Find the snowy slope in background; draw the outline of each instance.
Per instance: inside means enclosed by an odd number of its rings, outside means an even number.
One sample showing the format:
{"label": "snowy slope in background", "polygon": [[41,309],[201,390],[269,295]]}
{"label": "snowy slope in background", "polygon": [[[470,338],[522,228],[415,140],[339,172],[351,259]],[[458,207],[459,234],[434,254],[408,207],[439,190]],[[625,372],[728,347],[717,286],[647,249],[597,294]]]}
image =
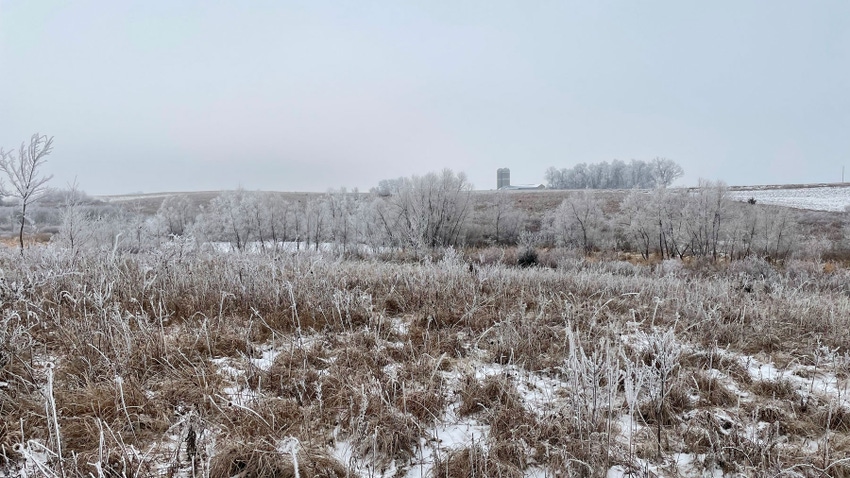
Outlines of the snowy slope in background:
{"label": "snowy slope in background", "polygon": [[746,201],[751,198],[756,199],[758,203],[772,205],[776,205],[804,209],[828,211],[844,211],[846,207],[850,205],[850,188],[844,187],[826,186],[828,187],[817,187],[782,189],[748,189],[730,190],[729,194],[732,199],[740,201]]}

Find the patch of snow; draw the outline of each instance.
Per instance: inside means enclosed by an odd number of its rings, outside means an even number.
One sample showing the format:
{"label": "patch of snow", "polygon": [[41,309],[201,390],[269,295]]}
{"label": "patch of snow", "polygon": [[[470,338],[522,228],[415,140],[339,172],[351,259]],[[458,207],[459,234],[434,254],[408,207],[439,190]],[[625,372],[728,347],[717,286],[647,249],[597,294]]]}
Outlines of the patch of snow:
{"label": "patch of snow", "polygon": [[740,398],[746,398],[750,396],[749,392],[742,390],[736,381],[732,379],[725,373],[717,369],[713,368],[706,371],[706,374],[711,378],[716,380],[723,386]]}
{"label": "patch of snow", "polygon": [[712,469],[705,469],[704,464],[706,456],[703,454],[698,455],[686,453],[674,453],[672,457],[673,463],[676,468],[677,476],[693,476],[719,478],[724,477],[722,469],[715,467]]}
{"label": "patch of snow", "polygon": [[531,467],[526,470],[524,474],[524,478],[548,478],[549,474],[544,469],[533,467]]}
{"label": "patch of snow", "polygon": [[[785,380],[792,384],[800,395],[805,398],[811,395],[816,395],[839,406],[850,409],[850,398],[847,394],[848,384],[841,381],[834,373],[826,371],[824,367],[820,368],[801,365],[781,371],[772,363],[763,363],[751,356],[742,356],[738,358],[754,380],[775,381]],[[809,377],[802,377],[794,372],[805,371]]]}
{"label": "patch of snow", "polygon": [[432,431],[431,435],[440,448],[447,449],[456,449],[465,447],[473,443],[483,442],[489,429],[489,427],[470,420],[461,420],[436,426]]}
{"label": "patch of snow", "polygon": [[270,369],[276,358],[281,352],[279,349],[265,348],[267,349],[263,350],[260,358],[252,358],[251,361],[252,365],[263,371],[267,371]]}
{"label": "patch of snow", "polygon": [[558,403],[556,399],[557,390],[569,388],[569,386],[565,381],[538,373],[529,371],[523,368],[512,365],[491,364],[482,365],[476,368],[475,377],[480,380],[493,376],[503,375],[511,379],[515,386],[526,407],[526,409],[541,416],[545,416],[547,412],[557,409]]}
{"label": "patch of snow", "polygon": [[490,426],[480,424],[470,419],[460,419],[456,416],[455,411],[451,410],[447,414],[442,423],[427,432],[427,439],[423,438],[414,453],[414,457],[405,478],[422,478],[429,477],[440,456],[452,450],[460,449],[478,443],[484,444]]}
{"label": "patch of snow", "polygon": [[807,439],[804,443],[803,450],[812,454],[817,453],[820,448],[820,446],[818,442],[814,440],[810,439]]}
{"label": "patch of snow", "polygon": [[634,421],[634,419],[627,414],[621,414],[617,420],[619,424],[619,428],[620,432],[619,437],[623,443],[628,444],[633,431],[637,431],[642,427]]}
{"label": "patch of snow", "polygon": [[233,381],[233,383],[223,388],[222,393],[219,397],[225,401],[228,406],[236,406],[242,408],[246,408],[247,404],[259,396],[255,391],[239,385],[239,379],[245,375],[244,371],[234,367],[231,363],[232,359],[227,357],[210,359],[214,364],[218,366],[220,373],[226,378]]}
{"label": "patch of snow", "polygon": [[754,380],[773,381],[777,381],[783,379],[785,375],[783,371],[779,371],[773,363],[762,363],[752,357],[742,357],[743,364],[747,369],[749,374]]}
{"label": "patch of snow", "polygon": [[231,379],[235,379],[243,375],[243,371],[232,366],[231,363],[231,358],[227,357],[222,357],[220,358],[215,358],[211,359],[211,362],[216,365],[221,373],[226,377]]}
{"label": "patch of snow", "polygon": [[409,329],[410,325],[409,321],[399,317],[391,319],[391,326],[393,331],[400,336],[407,336],[409,333]]}
{"label": "patch of snow", "polygon": [[55,457],[57,455],[45,446],[40,440],[32,439],[25,443],[15,445],[14,451],[21,455],[24,461],[22,466],[19,470],[19,475],[21,478],[34,477],[57,477],[58,475],[52,471],[48,463],[51,457]]}
{"label": "patch of snow", "polygon": [[625,478],[627,475],[627,469],[621,465],[615,465],[608,470],[606,474],[606,478]]}
{"label": "patch of snow", "polygon": [[255,391],[234,385],[222,388],[223,395],[219,397],[223,399],[228,403],[226,404],[242,408],[247,408],[250,403],[258,398],[260,396]]}

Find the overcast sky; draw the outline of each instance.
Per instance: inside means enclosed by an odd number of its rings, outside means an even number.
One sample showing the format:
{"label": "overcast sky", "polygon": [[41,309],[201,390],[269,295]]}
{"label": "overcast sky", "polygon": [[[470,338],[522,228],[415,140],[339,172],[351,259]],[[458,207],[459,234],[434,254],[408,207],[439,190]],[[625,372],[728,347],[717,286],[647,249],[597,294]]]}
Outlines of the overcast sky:
{"label": "overcast sky", "polygon": [[695,185],[700,177],[736,184],[840,181],[842,165],[850,166],[850,3],[846,1],[514,1],[262,2],[0,0],[0,145],[12,149],[36,131],[56,137],[48,165],[55,186],[64,186],[75,177],[89,194],[230,189],[319,191],[343,186],[367,189],[383,179],[449,168],[466,172],[477,189],[494,189],[497,167],[510,167],[514,183],[542,182],[547,167],[570,167],[577,163],[666,157],[681,163],[686,173],[678,184]]}

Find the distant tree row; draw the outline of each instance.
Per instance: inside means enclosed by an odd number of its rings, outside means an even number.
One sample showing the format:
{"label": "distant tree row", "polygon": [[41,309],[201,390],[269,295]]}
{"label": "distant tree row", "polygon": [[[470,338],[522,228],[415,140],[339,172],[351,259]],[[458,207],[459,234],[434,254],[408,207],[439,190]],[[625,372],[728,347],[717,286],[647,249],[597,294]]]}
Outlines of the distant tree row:
{"label": "distant tree row", "polygon": [[586,254],[603,250],[640,253],[643,257],[737,259],[754,255],[783,259],[791,253],[799,236],[796,221],[789,209],[756,207],[753,201],[746,205],[732,202],[723,183],[702,182],[696,190],[665,190],[682,172],[682,167],[668,159],[575,165],[572,169],[549,169],[546,174],[550,187],[564,189],[636,189],[612,202],[601,194],[585,191],[571,194],[532,231],[508,193],[500,190],[488,204],[475,204],[466,174],[445,169],[438,173],[382,181],[369,195],[342,189],[322,195],[291,199],[279,194],[239,190],[222,193],[203,207],[196,206],[187,195],[166,197],[155,215],[146,214],[141,206],[119,209],[95,205],[74,183],[67,192],[47,189],[50,177],[37,174],[52,148],[52,138],[35,134],[28,147],[23,143],[17,153],[0,149],[0,171],[9,179],[10,189],[0,180],[0,196],[11,196],[18,201],[10,222],[17,222],[20,249],[24,251],[23,229],[34,221],[27,209],[40,199],[62,204],[61,225],[54,240],[73,251],[93,247],[115,251],[136,251],[155,248],[179,237],[193,237],[201,243],[227,242],[240,252],[251,246],[262,251],[277,250],[289,241],[296,249],[327,246],[344,255],[364,247],[372,251],[387,249],[412,249],[419,251],[450,246],[521,243],[526,250],[538,245],[574,248]]}
{"label": "distant tree row", "polygon": [[443,247],[494,244],[513,245],[533,237],[534,246],[572,248],[586,254],[602,251],[614,251],[639,254],[644,257],[677,258],[737,259],[753,255],[782,259],[794,251],[799,238],[795,214],[789,209],[734,202],[722,183],[702,182],[696,190],[672,189],[634,190],[622,196],[586,191],[572,193],[556,208],[542,212],[541,222],[531,221],[515,205],[514,195],[504,190],[474,197],[464,175],[445,170],[437,173],[392,180],[388,190],[362,194],[342,189],[293,201],[276,194],[244,191],[227,192],[214,199],[196,215],[188,211],[188,202],[178,197],[163,203],[156,224],[175,236],[191,230],[200,240],[231,243],[234,249],[242,250],[249,246],[262,250],[276,250],[283,242],[296,243],[290,248],[323,248],[344,254],[365,250],[426,250]]}
{"label": "distant tree row", "polygon": [[[364,249],[373,251],[388,248],[424,250],[440,247],[459,246],[465,244],[471,231],[469,217],[472,210],[472,187],[464,174],[444,171],[398,179],[388,195],[368,194],[343,189],[331,190],[324,194],[298,195],[240,190],[222,192],[207,204],[197,205],[186,194],[167,197],[153,216],[132,205],[121,209],[94,207],[80,200],[83,194],[75,190],[64,193],[67,200],[62,209],[62,224],[54,240],[71,249],[97,248],[104,250],[136,251],[156,248],[176,238],[192,238],[201,243],[229,244],[233,250],[242,251],[247,249],[270,252],[286,249],[328,249],[344,255]],[[498,218],[492,236],[512,242],[519,220],[509,205],[501,203],[494,211]]]}
{"label": "distant tree row", "polygon": [[657,189],[650,191],[631,191],[615,205],[605,206],[597,193],[585,191],[573,194],[548,215],[544,229],[548,241],[559,246],[577,249],[587,253],[595,251],[610,250],[638,253],[645,258],[653,256],[663,259],[692,257],[713,259],[738,259],[754,255],[782,260],[793,252],[800,238],[799,227],[792,211],[788,208],[756,206],[731,200],[723,183],[702,182],[696,190]]}
{"label": "distant tree row", "polygon": [[[201,210],[191,231],[202,240],[229,243],[237,250],[243,250],[253,243],[262,251],[277,251],[285,242],[293,243],[295,249],[319,248],[322,243],[332,244],[344,254],[368,234],[357,229],[365,224],[357,219],[363,215],[368,198],[356,191],[349,192],[345,188],[322,195],[307,196],[302,198],[288,198],[280,194],[239,190],[222,193]],[[167,215],[161,207],[160,214]],[[174,222],[179,225],[182,221],[178,220]]]}
{"label": "distant tree row", "polygon": [[300,195],[240,190],[223,192],[206,204],[198,205],[189,196],[177,195],[165,199],[155,215],[144,211],[141,206],[120,208],[86,203],[83,195],[73,190],[65,194],[61,228],[52,240],[73,250],[96,248],[105,252],[155,250],[173,242],[198,245],[229,244],[233,251],[277,252],[310,249],[345,255],[385,251],[427,252],[433,249],[452,246],[520,245],[524,249],[559,247],[590,255],[606,251],[639,254],[645,258],[730,260],[753,256],[783,259],[796,252],[817,255],[825,246],[814,237],[803,246],[795,212],[786,208],[734,202],[723,184],[703,182],[695,189],[672,189],[632,190],[625,194],[584,191],[568,192],[563,202],[549,210],[530,211],[518,208],[518,195],[502,191],[473,194],[465,175],[448,170],[394,180],[386,191],[363,193],[341,189],[322,194]]}
{"label": "distant tree row", "polygon": [[677,179],[683,175],[683,169],[672,160],[664,158],[656,158],[650,161],[632,160],[628,163],[615,159],[611,163],[605,162],[588,164],[580,163],[571,168],[558,169],[551,167],[545,172],[545,179],[551,189],[649,189],[669,186]]}

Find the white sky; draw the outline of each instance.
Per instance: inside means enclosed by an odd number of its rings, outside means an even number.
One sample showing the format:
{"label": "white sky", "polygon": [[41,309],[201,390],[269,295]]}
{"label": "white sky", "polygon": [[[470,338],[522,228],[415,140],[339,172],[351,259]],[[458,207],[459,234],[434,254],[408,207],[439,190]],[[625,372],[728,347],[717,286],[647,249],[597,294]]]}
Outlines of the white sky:
{"label": "white sky", "polygon": [[75,177],[89,194],[245,188],[250,189],[319,191],[342,186],[367,189],[383,179],[448,168],[465,172],[478,189],[494,188],[497,167],[511,167],[513,183],[542,182],[547,167],[570,167],[576,163],[669,157],[686,169],[680,184],[695,184],[700,177],[738,184],[839,181],[843,164],[850,167],[850,1],[830,1],[482,1],[288,2],[278,1],[0,1],[0,145],[10,150],[36,131],[56,137],[48,165],[55,186],[63,187]]}

